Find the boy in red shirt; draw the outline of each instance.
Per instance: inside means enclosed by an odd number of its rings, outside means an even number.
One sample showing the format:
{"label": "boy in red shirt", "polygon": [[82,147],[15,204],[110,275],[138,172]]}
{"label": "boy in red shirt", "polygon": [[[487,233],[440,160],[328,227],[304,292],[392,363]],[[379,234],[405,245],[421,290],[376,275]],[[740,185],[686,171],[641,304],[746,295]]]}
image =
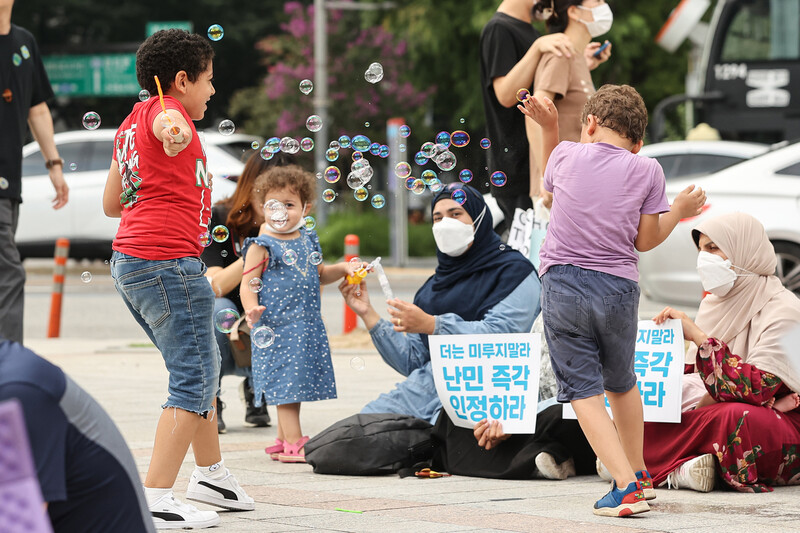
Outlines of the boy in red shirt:
{"label": "boy in red shirt", "polygon": [[[157,95],[155,75],[163,85],[167,119],[162,111],[157,96],[136,104],[115,135],[115,151],[102,201],[106,215],[122,218],[113,246],[111,269],[117,291],[162,355],[169,373],[169,395],[158,423],[151,460],[145,482],[145,493],[157,528],[212,527],[220,522],[214,511],[202,511],[173,497],[172,488],[190,443],[197,463],[187,490],[187,498],[229,509],[252,510],[255,504],[225,467],[221,457],[213,406],[219,382],[220,357],[214,334],[214,294],[204,275],[206,269],[200,258],[203,240],[208,238],[211,187],[204,150],[192,121],[203,119],[207,102],[214,93],[212,64],[213,49],[202,37],[180,30],[161,30],[150,37],[138,48],[136,64],[138,83],[152,95]],[[173,127],[181,129],[175,136]]]}

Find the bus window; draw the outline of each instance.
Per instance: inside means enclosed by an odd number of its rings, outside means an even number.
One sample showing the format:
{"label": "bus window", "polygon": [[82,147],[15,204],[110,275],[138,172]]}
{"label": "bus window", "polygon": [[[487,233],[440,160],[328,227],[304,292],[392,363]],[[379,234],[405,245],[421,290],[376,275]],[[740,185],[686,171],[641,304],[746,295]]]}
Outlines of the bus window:
{"label": "bus window", "polygon": [[800,18],[800,0],[741,0],[736,3],[733,13],[728,18],[729,22],[721,52],[720,63],[730,63],[746,61],[791,60],[800,59],[800,27],[797,23]]}

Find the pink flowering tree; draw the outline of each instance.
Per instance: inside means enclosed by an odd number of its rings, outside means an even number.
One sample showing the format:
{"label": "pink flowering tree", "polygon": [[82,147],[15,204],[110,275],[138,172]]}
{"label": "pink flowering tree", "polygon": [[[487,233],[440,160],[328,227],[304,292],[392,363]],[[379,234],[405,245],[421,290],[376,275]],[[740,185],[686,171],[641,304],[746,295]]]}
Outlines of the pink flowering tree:
{"label": "pink flowering tree", "polygon": [[[386,120],[393,116],[403,116],[410,122],[417,118],[419,123],[425,111],[424,104],[436,87],[417,89],[411,82],[406,57],[407,42],[394,36],[381,26],[363,27],[359,15],[351,12],[328,11],[328,34],[329,132],[332,139],[342,134],[352,135],[367,131],[383,132]],[[314,80],[313,52],[314,8],[291,0],[284,5],[284,13],[289,19],[281,25],[282,34],[266,37],[255,45],[262,52],[267,73],[260,86],[238,91],[231,100],[231,116],[245,131],[267,137],[286,135],[300,137],[310,134],[305,127],[306,118],[313,113],[313,92],[305,96],[298,88],[302,79]],[[384,78],[377,84],[368,83],[363,75],[372,62],[382,63]],[[365,130],[365,122],[371,123],[371,129]]]}

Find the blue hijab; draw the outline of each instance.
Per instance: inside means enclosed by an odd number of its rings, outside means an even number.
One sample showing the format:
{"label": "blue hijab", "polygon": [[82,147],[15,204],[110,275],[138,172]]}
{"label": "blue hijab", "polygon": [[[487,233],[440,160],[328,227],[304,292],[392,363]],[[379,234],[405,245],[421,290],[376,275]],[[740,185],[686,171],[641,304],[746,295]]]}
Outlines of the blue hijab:
{"label": "blue hijab", "polygon": [[452,257],[437,250],[438,265],[434,274],[423,285],[415,295],[414,303],[427,313],[433,315],[455,313],[466,321],[482,320],[488,311],[515,290],[534,270],[532,263],[519,252],[504,244],[493,230],[493,219],[481,194],[472,187],[459,183],[451,183],[434,196],[431,205],[432,213],[437,202],[443,199],[450,199],[455,191],[460,190],[467,196],[463,206],[474,222],[485,211],[482,221],[477,225],[472,246],[462,256]]}

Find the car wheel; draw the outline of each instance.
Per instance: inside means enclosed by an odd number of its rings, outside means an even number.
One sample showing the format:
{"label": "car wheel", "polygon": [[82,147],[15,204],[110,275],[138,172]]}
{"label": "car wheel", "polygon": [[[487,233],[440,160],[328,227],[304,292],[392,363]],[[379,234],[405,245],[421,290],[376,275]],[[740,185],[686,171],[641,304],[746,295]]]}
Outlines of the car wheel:
{"label": "car wheel", "polygon": [[800,246],[794,243],[784,242],[773,243],[777,259],[776,275],[780,279],[784,286],[799,296],[800,296]]}

